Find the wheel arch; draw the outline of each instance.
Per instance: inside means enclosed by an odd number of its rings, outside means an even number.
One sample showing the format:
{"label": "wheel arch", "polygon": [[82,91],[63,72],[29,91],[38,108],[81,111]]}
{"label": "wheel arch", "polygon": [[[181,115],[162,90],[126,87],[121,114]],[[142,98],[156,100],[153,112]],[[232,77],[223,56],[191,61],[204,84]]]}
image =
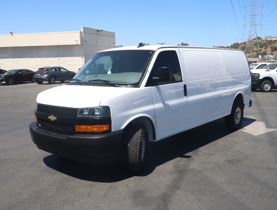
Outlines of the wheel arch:
{"label": "wheel arch", "polygon": [[149,117],[145,116],[142,116],[132,119],[125,124],[124,123],[123,130],[124,131],[125,131],[129,128],[134,125],[143,125],[147,131],[148,136],[147,134],[148,140],[149,142],[153,142],[156,138],[156,135],[154,123]]}
{"label": "wheel arch", "polygon": [[58,80],[57,79],[55,75],[51,75],[50,77],[49,75],[48,81],[47,79],[48,83],[52,83],[50,82],[52,77],[53,79],[54,77],[55,82],[54,83]]}
{"label": "wheel arch", "polygon": [[243,107],[243,110],[245,105],[244,101],[244,97],[242,92],[239,92],[239,94],[238,92],[234,98],[232,106],[233,108],[233,106],[236,101],[240,101],[242,103]]}
{"label": "wheel arch", "polygon": [[269,77],[264,77],[261,81],[261,83],[266,80],[268,80],[273,83],[271,84],[274,85],[275,84],[273,78]]}
{"label": "wheel arch", "polygon": [[6,81],[7,82],[11,79],[13,79],[14,80],[14,84],[17,83],[17,80],[15,76],[11,76],[7,78]]}

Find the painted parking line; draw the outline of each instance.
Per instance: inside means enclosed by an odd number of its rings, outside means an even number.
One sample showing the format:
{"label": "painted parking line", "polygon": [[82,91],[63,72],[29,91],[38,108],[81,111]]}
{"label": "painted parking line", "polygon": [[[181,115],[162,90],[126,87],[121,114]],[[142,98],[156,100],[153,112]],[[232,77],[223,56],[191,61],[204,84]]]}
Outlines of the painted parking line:
{"label": "painted parking line", "polygon": [[264,122],[255,121],[255,118],[251,117],[247,117],[249,118],[245,118],[242,125],[244,127],[240,130],[252,135],[257,136],[274,131],[276,131],[277,129],[271,128],[267,128]]}

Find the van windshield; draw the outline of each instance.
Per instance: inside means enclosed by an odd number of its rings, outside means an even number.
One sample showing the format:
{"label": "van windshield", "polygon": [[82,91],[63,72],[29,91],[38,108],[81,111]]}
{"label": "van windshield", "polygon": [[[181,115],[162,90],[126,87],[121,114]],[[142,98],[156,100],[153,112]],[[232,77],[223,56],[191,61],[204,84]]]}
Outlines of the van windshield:
{"label": "van windshield", "polygon": [[111,51],[98,53],[87,62],[79,71],[71,82],[72,83],[76,83],[84,85],[92,85],[103,86],[101,85],[110,86],[125,86],[138,87],[142,79],[145,72],[147,66],[153,54],[153,51],[145,50],[120,50],[118,51]]}

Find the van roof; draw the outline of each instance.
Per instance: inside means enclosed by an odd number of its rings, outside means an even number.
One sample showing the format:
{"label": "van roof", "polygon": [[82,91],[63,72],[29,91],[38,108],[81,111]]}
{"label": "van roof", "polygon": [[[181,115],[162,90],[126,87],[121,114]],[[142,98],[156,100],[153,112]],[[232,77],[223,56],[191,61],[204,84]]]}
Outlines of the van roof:
{"label": "van roof", "polygon": [[155,51],[159,49],[168,48],[184,48],[189,49],[187,48],[198,49],[210,49],[225,50],[240,51],[242,50],[232,49],[221,48],[205,47],[199,47],[185,46],[167,45],[144,45],[140,46],[141,45],[137,46],[121,47],[109,49],[101,51],[100,52],[112,51],[131,50],[150,50]]}

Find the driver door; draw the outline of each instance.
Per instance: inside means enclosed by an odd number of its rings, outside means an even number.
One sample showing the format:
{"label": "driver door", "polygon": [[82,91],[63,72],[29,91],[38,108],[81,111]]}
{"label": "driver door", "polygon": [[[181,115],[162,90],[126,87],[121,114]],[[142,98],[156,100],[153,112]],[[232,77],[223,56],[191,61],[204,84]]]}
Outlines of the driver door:
{"label": "driver door", "polygon": [[[174,50],[168,50],[166,51],[162,51],[158,54],[155,62],[150,74],[147,84],[147,86],[152,86],[152,91],[153,101],[155,112],[155,116],[157,132],[157,140],[159,140],[167,137],[181,132],[185,130],[187,126],[188,106],[186,94],[186,85],[184,85],[181,70],[177,53],[180,53]],[[153,78],[155,78],[159,69],[164,67],[169,68],[171,75],[171,79],[166,83],[161,84],[153,82]]]}

